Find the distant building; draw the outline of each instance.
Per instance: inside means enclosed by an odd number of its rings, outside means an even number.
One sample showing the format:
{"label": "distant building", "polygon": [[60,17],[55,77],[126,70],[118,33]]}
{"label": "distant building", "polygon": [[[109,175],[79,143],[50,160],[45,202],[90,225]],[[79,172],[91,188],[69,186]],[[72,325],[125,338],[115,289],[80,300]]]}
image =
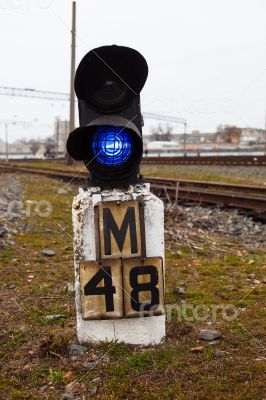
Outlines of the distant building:
{"label": "distant building", "polygon": [[265,141],[265,131],[261,129],[251,128],[242,128],[242,131],[240,139],[240,143],[247,144],[251,144],[260,143],[264,141]]}
{"label": "distant building", "polygon": [[23,154],[28,153],[32,153],[31,146],[30,144],[22,142],[18,140],[11,143],[9,143],[8,147],[8,151],[11,153],[21,153]]}
{"label": "distant building", "polygon": [[153,151],[154,150],[177,150],[178,148],[178,144],[177,142],[169,141],[149,141],[144,147],[145,150]]}
{"label": "distant building", "polygon": [[[185,135],[184,133],[171,133],[171,141],[157,141],[158,145],[156,146],[162,149],[166,146],[165,143],[168,143],[168,148],[172,148],[175,146],[177,150],[183,150],[185,146],[187,149],[196,150],[207,149],[205,150],[218,149],[237,149],[255,147],[263,147],[263,143],[265,143],[266,135],[265,131],[261,129],[251,128],[240,128],[241,132],[240,135],[232,135],[229,140],[226,141],[223,135],[218,132],[203,133],[198,131],[193,131]],[[150,147],[150,143],[153,143],[153,134],[147,134],[143,136],[144,148],[146,149]]]}
{"label": "distant building", "polygon": [[61,120],[57,117],[54,124],[54,136],[53,134],[55,145],[55,151],[59,153],[65,153],[66,151],[66,144],[69,132],[69,121],[65,120]]}
{"label": "distant building", "polygon": [[6,147],[6,143],[2,140],[0,138],[0,153],[6,152],[5,151]]}
{"label": "distant building", "polygon": [[6,149],[6,143],[2,141],[0,143],[0,159],[5,159],[6,157],[6,150],[8,150],[8,158],[11,159],[21,159],[34,158],[35,156],[31,148],[31,145],[18,140],[16,141],[8,144],[8,146]]}

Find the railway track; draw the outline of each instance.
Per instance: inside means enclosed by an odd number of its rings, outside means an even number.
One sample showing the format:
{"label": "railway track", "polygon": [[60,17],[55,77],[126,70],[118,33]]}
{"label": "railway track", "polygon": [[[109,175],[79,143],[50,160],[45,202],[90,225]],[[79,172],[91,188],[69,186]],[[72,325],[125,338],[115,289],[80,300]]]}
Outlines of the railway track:
{"label": "railway track", "polygon": [[[213,165],[244,166],[266,166],[266,155],[262,155],[256,156],[252,155],[246,156],[241,155],[239,156],[204,156],[200,155],[201,156],[180,156],[172,157],[168,156],[152,157],[154,156],[143,157],[142,164],[159,165]],[[35,159],[30,159],[16,160],[16,163],[28,163],[26,162],[34,163],[40,162],[40,160],[33,158]],[[48,159],[46,160],[52,163],[56,163],[65,164],[65,159]]]}
{"label": "railway track", "polygon": [[[208,181],[201,181],[181,179],[175,179],[155,177],[145,177],[144,181],[151,183],[151,191],[164,200],[171,202],[192,202],[216,205],[222,207],[226,206],[246,210],[255,215],[259,215],[266,220],[266,187],[262,186],[254,186],[240,185]],[[15,172],[35,174],[70,182],[86,185],[88,182],[88,172],[83,172],[78,173],[60,170],[55,168],[50,168],[28,167],[15,164],[9,164],[0,163],[0,172]]]}
{"label": "railway track", "polygon": [[202,156],[172,157],[144,157],[142,160],[142,164],[155,165],[159,165],[163,164],[168,165],[217,165],[240,166],[266,166],[266,155],[262,156]]}

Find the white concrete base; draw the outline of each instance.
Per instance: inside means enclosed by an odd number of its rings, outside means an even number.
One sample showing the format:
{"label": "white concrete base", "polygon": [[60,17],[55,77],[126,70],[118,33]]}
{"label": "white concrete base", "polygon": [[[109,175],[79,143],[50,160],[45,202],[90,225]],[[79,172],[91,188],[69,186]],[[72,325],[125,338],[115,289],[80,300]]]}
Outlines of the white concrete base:
{"label": "white concrete base", "polygon": [[147,257],[162,257],[164,260],[164,209],[163,202],[149,192],[149,184],[139,184],[130,187],[127,191],[117,190],[105,190],[101,191],[100,188],[92,187],[86,189],[80,189],[78,195],[74,198],[73,205],[73,215],[75,262],[74,260],[76,285],[77,332],[78,338],[80,342],[85,344],[94,343],[98,343],[102,341],[116,341],[130,344],[147,346],[160,343],[165,336],[165,315],[137,318],[133,318],[110,320],[83,320],[81,312],[80,291],[79,262],[82,261],[96,260],[95,226],[94,215],[94,207],[102,202],[109,201],[121,201],[141,199],[144,203],[144,215],[146,238],[146,253]]}

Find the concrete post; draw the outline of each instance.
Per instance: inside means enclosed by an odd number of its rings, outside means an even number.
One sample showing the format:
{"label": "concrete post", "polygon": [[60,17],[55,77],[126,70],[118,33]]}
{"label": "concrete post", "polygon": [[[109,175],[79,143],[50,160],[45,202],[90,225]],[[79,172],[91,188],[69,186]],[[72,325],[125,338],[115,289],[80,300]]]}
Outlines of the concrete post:
{"label": "concrete post", "polygon": [[82,315],[80,281],[80,263],[84,261],[91,261],[97,259],[97,248],[99,248],[99,239],[95,233],[97,229],[95,215],[97,207],[106,202],[115,201],[122,202],[132,200],[136,200],[142,203],[144,213],[145,239],[145,249],[146,257],[162,257],[164,267],[164,209],[163,202],[152,194],[149,190],[149,184],[139,184],[131,186],[125,190],[120,189],[106,190],[101,190],[97,187],[81,188],[78,195],[74,198],[73,207],[74,247],[75,258],[74,265],[75,269],[76,289],[77,331],[79,342],[84,344],[95,343],[102,341],[115,341],[138,345],[152,345],[160,343],[165,335],[165,315],[156,315],[145,317],[113,319],[97,319],[83,320]]}

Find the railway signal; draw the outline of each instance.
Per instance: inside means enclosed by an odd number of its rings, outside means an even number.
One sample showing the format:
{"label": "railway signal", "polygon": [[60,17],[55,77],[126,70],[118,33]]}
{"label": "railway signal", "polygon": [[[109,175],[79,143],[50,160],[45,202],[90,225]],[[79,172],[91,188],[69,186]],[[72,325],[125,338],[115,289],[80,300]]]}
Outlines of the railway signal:
{"label": "railway signal", "polygon": [[71,132],[68,139],[67,148],[68,152],[74,159],[83,161],[90,172],[92,184],[111,185],[134,183],[138,182],[139,165],[143,154],[142,133],[142,119],[140,105],[140,93],[145,83],[148,73],[148,66],[143,56],[135,50],[127,47],[112,45],[114,46],[104,46],[90,51],[82,60],[77,70],[75,78],[75,89],[78,99],[79,109],[80,127]]}
{"label": "railway signal", "polygon": [[87,53],[76,71],[75,86],[79,107],[80,127],[70,133],[67,146],[70,156],[77,160],[82,160],[90,172],[91,177],[90,186],[81,188],[73,203],[73,216],[75,251],[76,297],[78,338],[82,343],[99,342],[105,340],[118,340],[126,343],[147,345],[159,343],[165,335],[164,284],[164,250],[163,203],[150,192],[149,185],[139,179],[139,167],[143,152],[142,139],[142,119],[140,105],[140,93],[145,83],[148,73],[148,66],[143,56],[135,50],[120,46],[104,46]]}

